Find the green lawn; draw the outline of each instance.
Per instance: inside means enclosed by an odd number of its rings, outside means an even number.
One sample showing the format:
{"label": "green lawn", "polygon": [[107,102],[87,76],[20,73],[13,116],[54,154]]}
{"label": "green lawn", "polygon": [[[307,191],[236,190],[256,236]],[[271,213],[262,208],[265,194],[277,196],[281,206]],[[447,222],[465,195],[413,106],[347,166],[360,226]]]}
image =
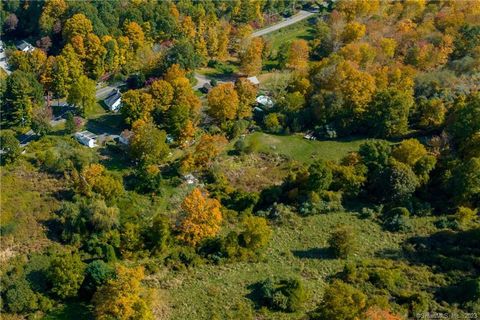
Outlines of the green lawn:
{"label": "green lawn", "polygon": [[278,30],[264,36],[265,39],[270,42],[272,46],[272,50],[278,50],[283,43],[287,43],[293,41],[291,40],[300,39],[311,40],[313,36],[313,30],[312,26],[307,19],[287,27]]}
{"label": "green lawn", "polygon": [[350,152],[358,150],[359,146],[367,140],[361,138],[349,140],[341,140],[313,141],[304,139],[302,135],[290,135],[286,136],[278,135],[273,135],[260,132],[256,132],[246,137],[247,141],[253,138],[255,138],[259,140],[261,152],[279,154],[284,155],[292,159],[307,163],[317,159],[332,160],[337,161],[339,160]]}
{"label": "green lawn", "polygon": [[[371,258],[382,252],[397,251],[404,236],[382,231],[379,225],[369,220],[361,220],[351,213],[333,213],[333,214],[313,216],[299,219],[294,225],[275,228],[272,239],[263,261],[256,263],[234,263],[220,266],[210,265],[204,265],[191,270],[165,276],[158,275],[160,282],[160,287],[168,289],[170,304],[176,306],[171,311],[171,319],[211,319],[215,315],[217,319],[238,319],[233,315],[235,306],[240,304],[249,305],[253,302],[248,298],[253,284],[273,276],[301,278],[310,294],[310,298],[305,306],[307,310],[313,310],[320,300],[327,278],[342,270],[345,264],[345,260],[334,259],[328,254],[327,245],[327,240],[332,229],[339,224],[349,224],[357,231],[358,243],[362,244],[357,254],[350,259]],[[264,314],[256,319],[299,319],[300,313],[293,314],[260,310],[255,311]]]}

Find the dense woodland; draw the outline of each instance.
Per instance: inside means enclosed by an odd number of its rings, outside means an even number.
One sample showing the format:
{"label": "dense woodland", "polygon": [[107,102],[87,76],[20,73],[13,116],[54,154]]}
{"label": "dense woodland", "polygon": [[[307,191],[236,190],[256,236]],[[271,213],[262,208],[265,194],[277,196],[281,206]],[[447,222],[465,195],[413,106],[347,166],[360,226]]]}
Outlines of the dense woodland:
{"label": "dense woodland", "polygon": [[[473,319],[480,317],[480,1],[418,0],[392,1],[362,0],[316,1],[279,0],[131,1],[8,0],[0,2],[1,34],[10,73],[0,70],[1,120],[1,207],[0,242],[2,319],[312,319],[339,320],[422,319],[437,314]],[[315,13],[296,26],[261,37],[252,37],[254,31],[286,19],[303,8]],[[97,94],[98,87],[121,83],[122,105],[119,113],[106,112]],[[97,148],[86,148],[72,137],[82,129],[109,133]],[[212,77],[209,93],[193,89],[206,69]],[[273,107],[256,110],[256,96],[268,94],[274,102]],[[29,53],[17,50],[15,44],[23,39],[37,48]],[[129,134],[129,145],[118,144],[111,135]],[[260,87],[247,80],[250,75],[262,79]],[[35,138],[25,144],[21,139],[33,130]],[[54,102],[64,102],[71,106],[66,112]],[[60,113],[65,119],[59,124],[51,118]],[[287,39],[288,29],[303,33]],[[307,131],[316,141],[303,141]]]}

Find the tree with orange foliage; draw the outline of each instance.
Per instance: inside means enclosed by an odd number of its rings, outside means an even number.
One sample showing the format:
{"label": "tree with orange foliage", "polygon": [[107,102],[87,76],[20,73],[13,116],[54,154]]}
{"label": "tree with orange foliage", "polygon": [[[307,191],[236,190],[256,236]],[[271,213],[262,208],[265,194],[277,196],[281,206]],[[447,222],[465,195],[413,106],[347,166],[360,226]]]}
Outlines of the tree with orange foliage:
{"label": "tree with orange foliage", "polygon": [[223,136],[219,135],[214,135],[204,134],[200,139],[199,143],[197,144],[193,153],[188,153],[185,157],[182,162],[182,172],[189,172],[195,169],[201,169],[209,166],[216,156],[218,156],[227,144],[228,143],[227,139]]}
{"label": "tree with orange foliage", "polygon": [[179,233],[178,238],[190,245],[195,246],[204,239],[216,236],[220,230],[220,226],[222,221],[222,214],[220,210],[221,206],[218,200],[209,198],[207,192],[203,193],[199,188],[195,188],[184,200],[181,206],[183,216],[178,229]]}
{"label": "tree with orange foliage", "polygon": [[258,38],[253,38],[250,42],[245,48],[239,55],[240,61],[240,66],[241,72],[247,75],[254,75],[258,74],[261,70],[262,66],[262,56],[264,45],[264,39],[256,37]]}
{"label": "tree with orange foliage", "polygon": [[403,318],[402,317],[391,313],[387,310],[382,309],[378,307],[370,307],[366,312],[365,314],[366,320],[403,320]]}
{"label": "tree with orange foliage", "polygon": [[214,87],[208,94],[207,98],[209,107],[208,112],[211,116],[221,123],[223,123],[228,120],[232,120],[236,117],[239,104],[239,100],[238,95],[232,83],[223,83]]}
{"label": "tree with orange foliage", "polygon": [[181,132],[179,137],[180,145],[183,148],[187,147],[191,142],[194,136],[195,136],[196,128],[194,124],[191,120],[188,120],[185,126]]}

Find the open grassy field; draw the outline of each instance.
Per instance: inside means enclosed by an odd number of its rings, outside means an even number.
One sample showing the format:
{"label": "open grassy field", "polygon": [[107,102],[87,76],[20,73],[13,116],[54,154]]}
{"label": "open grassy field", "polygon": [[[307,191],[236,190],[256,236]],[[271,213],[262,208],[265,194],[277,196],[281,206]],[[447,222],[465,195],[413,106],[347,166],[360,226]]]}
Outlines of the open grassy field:
{"label": "open grassy field", "polygon": [[278,30],[264,36],[265,40],[269,41],[271,44],[272,50],[278,50],[282,44],[290,42],[296,39],[300,39],[311,40],[313,36],[313,29],[311,24],[308,19]]}
{"label": "open grassy field", "polygon": [[[328,236],[334,227],[339,224],[349,224],[356,230],[358,241],[362,245],[352,260],[381,256],[385,252],[396,251],[405,235],[389,233],[381,230],[379,225],[369,220],[359,220],[354,213],[335,213],[326,215],[320,215],[297,219],[295,223],[274,228],[273,238],[263,260],[257,263],[234,263],[220,266],[204,265],[191,270],[165,276],[157,275],[160,287],[168,290],[171,309],[171,319],[240,319],[235,310],[240,305],[254,305],[250,298],[252,285],[271,276],[288,277],[296,277],[302,279],[309,292],[311,298],[305,308],[312,311],[321,298],[322,291],[328,278],[343,269],[345,261],[332,258],[326,249]],[[254,311],[262,315],[257,319],[297,319],[300,315],[262,310]]]}
{"label": "open grassy field", "polygon": [[304,139],[302,135],[291,135],[285,136],[268,134],[260,132],[256,132],[246,137],[247,142],[252,139],[258,139],[259,143],[259,151],[272,154],[278,154],[283,155],[293,160],[297,160],[303,162],[308,163],[316,159],[320,159],[337,161],[352,151],[358,150],[359,146],[367,140],[360,137],[346,140],[313,141]]}

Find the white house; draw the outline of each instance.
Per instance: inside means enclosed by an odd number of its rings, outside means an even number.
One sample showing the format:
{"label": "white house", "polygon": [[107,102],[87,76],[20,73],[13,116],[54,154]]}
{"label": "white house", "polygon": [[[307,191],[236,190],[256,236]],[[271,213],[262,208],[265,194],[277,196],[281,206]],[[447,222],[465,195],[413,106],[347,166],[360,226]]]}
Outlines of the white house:
{"label": "white house", "polygon": [[29,43],[23,40],[21,41],[20,41],[16,44],[16,48],[21,51],[24,52],[31,52],[35,50],[35,47],[33,46]]}
{"label": "white house", "polygon": [[270,108],[273,107],[273,100],[269,97],[265,95],[261,95],[256,98],[256,100],[257,104],[261,106],[266,108]]}
{"label": "white house", "polygon": [[251,76],[253,77],[248,77],[247,80],[248,80],[254,85],[258,86],[260,83],[260,82],[256,76]]}
{"label": "white house", "polygon": [[119,90],[117,89],[113,89],[112,91],[106,99],[104,99],[104,103],[106,104],[110,111],[116,112],[120,109],[122,105],[121,100],[121,94]]}
{"label": "white house", "polygon": [[89,147],[90,148],[96,147],[97,145],[97,136],[91,132],[87,131],[81,131],[83,132],[78,132],[74,135],[77,141],[84,145]]}

